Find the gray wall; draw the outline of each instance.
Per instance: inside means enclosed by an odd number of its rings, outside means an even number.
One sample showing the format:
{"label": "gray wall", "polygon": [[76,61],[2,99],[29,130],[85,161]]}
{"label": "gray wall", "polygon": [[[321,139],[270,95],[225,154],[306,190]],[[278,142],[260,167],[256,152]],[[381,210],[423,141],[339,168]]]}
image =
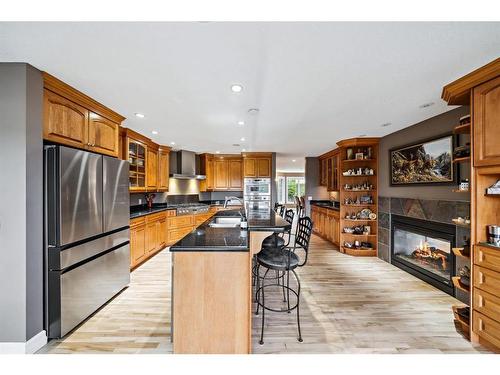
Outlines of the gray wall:
{"label": "gray wall", "polygon": [[14,63],[2,63],[0,69],[0,158],[4,163],[2,170],[2,182],[0,186],[1,207],[0,214],[0,250],[2,258],[0,265],[0,342],[24,342],[43,329],[43,264],[42,260],[43,248],[42,232],[43,222],[42,135],[42,90],[43,85],[40,72],[26,64]]}
{"label": "gray wall", "polygon": [[[469,107],[460,107],[458,108],[416,124],[381,138],[379,149],[379,188],[378,192],[379,196],[430,199],[455,200],[470,200],[468,194],[458,194],[451,191],[455,186],[450,185],[434,186],[390,186],[389,153],[390,149],[427,139],[452,131],[455,126],[459,124],[459,118],[469,113]],[[470,172],[470,168],[466,168],[463,164],[459,166],[460,170],[459,176],[469,178]],[[461,141],[465,139],[461,137]]]}
{"label": "gray wall", "polygon": [[310,206],[308,200],[310,196],[314,200],[325,200],[330,199],[330,195],[327,191],[326,186],[320,186],[319,175],[320,164],[318,157],[306,157],[305,162],[305,190],[306,210],[306,214],[310,216]]}

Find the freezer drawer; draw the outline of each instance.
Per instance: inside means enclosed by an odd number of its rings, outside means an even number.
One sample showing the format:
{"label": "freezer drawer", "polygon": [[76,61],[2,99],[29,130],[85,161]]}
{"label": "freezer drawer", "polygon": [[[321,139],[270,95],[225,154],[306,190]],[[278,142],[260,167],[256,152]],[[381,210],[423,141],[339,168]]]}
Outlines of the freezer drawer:
{"label": "freezer drawer", "polygon": [[130,233],[129,229],[125,229],[81,244],[64,250],[60,250],[57,248],[53,248],[49,249],[49,264],[50,270],[64,270],[64,269],[82,261],[97,255],[119,245],[129,242],[130,238]]}
{"label": "freezer drawer", "polygon": [[[59,271],[50,271],[50,278],[53,285],[58,283],[60,288],[50,288],[54,292],[58,291],[59,295],[52,296],[50,303],[51,309],[49,338],[56,338],[63,337],[116,294],[130,283],[130,254],[129,243],[123,246],[80,266],[63,273]],[[58,298],[60,303],[58,308]]]}

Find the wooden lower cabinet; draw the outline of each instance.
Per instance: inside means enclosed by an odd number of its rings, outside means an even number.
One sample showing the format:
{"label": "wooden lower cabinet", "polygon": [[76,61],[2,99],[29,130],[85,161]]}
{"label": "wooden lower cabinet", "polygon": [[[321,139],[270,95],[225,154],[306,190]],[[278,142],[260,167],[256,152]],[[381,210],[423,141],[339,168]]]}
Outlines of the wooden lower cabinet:
{"label": "wooden lower cabinet", "polygon": [[130,222],[130,254],[131,269],[146,259],[146,221],[144,216],[139,218],[133,219]]}
{"label": "wooden lower cabinet", "polygon": [[340,242],[340,224],[339,211],[327,208],[319,207],[312,205],[311,208],[311,218],[313,222],[313,229],[314,233],[320,236],[338,246],[339,246]]}
{"label": "wooden lower cabinet", "polygon": [[131,269],[134,268],[148,259],[157,252],[167,246],[168,231],[167,218],[170,215],[175,214],[175,210],[170,210],[152,214],[130,220],[130,235]]}
{"label": "wooden lower cabinet", "polygon": [[130,250],[131,254],[130,261],[130,268],[134,268],[164,248],[173,244],[181,239],[212,216],[218,210],[210,210],[210,212],[194,215],[188,215],[176,216],[176,210],[168,210],[157,213],[155,213],[130,220]]}

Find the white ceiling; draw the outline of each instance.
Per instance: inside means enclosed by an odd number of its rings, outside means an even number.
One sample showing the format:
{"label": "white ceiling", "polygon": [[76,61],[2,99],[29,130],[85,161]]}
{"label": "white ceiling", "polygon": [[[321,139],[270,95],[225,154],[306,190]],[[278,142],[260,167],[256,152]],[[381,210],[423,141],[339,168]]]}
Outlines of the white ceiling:
{"label": "white ceiling", "polygon": [[[177,147],[200,152],[239,153],[243,147],[250,151],[274,151],[278,153],[278,171],[303,171],[305,156],[315,156],[333,148],[337,140],[361,135],[382,136],[441,113],[449,109],[440,98],[442,86],[500,56],[500,23],[192,23],[0,23],[0,61],[16,61],[27,62],[54,75],[127,117],[124,125],[141,132],[163,145],[175,141]],[[239,82],[245,89],[239,94],[231,93],[230,85]],[[249,108],[260,108],[259,114],[251,117],[247,112]],[[435,101],[433,106],[423,109],[419,105]],[[134,112],[146,114],[144,119],[135,118]],[[246,121],[244,126],[236,125],[239,120]],[[379,125],[392,122],[388,128]],[[160,134],[152,135],[151,130],[157,130]]]}

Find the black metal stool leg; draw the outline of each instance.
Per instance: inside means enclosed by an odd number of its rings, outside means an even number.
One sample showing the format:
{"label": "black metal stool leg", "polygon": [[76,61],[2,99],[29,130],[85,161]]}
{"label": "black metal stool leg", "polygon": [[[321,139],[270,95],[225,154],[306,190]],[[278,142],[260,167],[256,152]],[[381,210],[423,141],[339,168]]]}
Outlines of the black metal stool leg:
{"label": "black metal stool leg", "polygon": [[265,304],[265,295],[264,291],[265,281],[266,276],[269,270],[270,269],[267,269],[263,277],[262,285],[261,289],[262,301],[263,308],[262,309],[262,318],[261,335],[260,339],[259,344],[262,345],[264,344],[263,337],[264,331],[265,311],[266,309],[264,308]]}
{"label": "black metal stool leg", "polygon": [[260,266],[258,263],[256,273],[256,284],[255,299],[257,303],[257,307],[256,310],[255,315],[259,316],[259,310],[260,306],[259,301],[259,297],[258,295],[260,287]]}
{"label": "black metal stool leg", "polygon": [[289,279],[289,270],[286,271],[287,277],[287,312],[290,313],[291,313],[290,306],[290,296]]}
{"label": "black metal stool leg", "polygon": [[297,281],[298,286],[297,293],[297,308],[296,306],[297,312],[297,317],[298,331],[299,335],[298,340],[299,342],[303,342],[302,336],[301,336],[300,317],[300,311],[299,313],[300,307],[300,294],[301,288],[300,281],[297,274],[296,274],[295,270],[292,270]]}
{"label": "black metal stool leg", "polygon": [[286,302],[287,301],[285,293],[285,281],[284,279],[285,273],[284,271],[281,275],[282,283],[283,298],[283,302]]}

